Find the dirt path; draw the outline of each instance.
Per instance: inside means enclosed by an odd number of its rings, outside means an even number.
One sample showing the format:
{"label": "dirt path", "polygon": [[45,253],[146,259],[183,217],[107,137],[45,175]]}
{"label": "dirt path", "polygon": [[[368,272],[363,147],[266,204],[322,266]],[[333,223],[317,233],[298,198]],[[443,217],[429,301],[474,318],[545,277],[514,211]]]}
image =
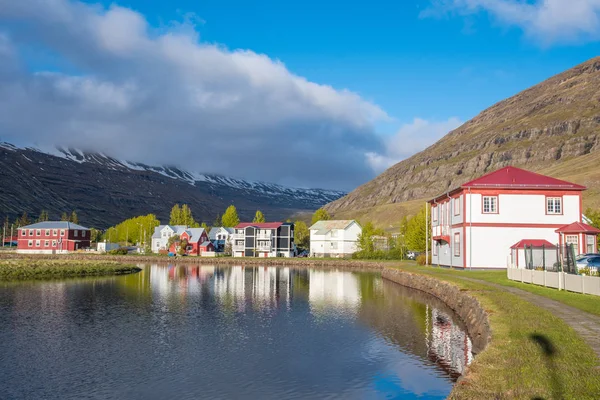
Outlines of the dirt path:
{"label": "dirt path", "polygon": [[488,282],[482,280],[464,277],[460,279],[494,287],[514,294],[536,305],[549,311],[558,317],[562,319],[576,331],[595,352],[600,360],[600,317],[583,311],[560,302],[516,288],[510,287]]}

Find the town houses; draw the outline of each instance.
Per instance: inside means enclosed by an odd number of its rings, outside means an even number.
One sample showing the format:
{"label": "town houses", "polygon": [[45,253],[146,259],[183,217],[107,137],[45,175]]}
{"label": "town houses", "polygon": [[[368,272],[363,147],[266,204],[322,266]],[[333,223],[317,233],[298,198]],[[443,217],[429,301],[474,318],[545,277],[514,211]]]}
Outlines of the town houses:
{"label": "town houses", "polygon": [[296,247],[294,241],[294,223],[269,222],[261,223],[244,222],[239,224],[234,228],[232,248],[232,253],[234,257],[294,257],[296,253]]}
{"label": "town houses", "polygon": [[462,268],[505,268],[518,262],[518,249],[534,243],[556,246],[572,244],[577,254],[597,251],[596,236],[600,231],[584,222],[582,211],[582,193],[586,187],[510,166],[503,168],[461,185],[428,201],[431,208],[431,264]]}
{"label": "town houses", "polygon": [[[198,256],[208,252],[214,252],[214,245],[209,241],[207,231],[203,228],[193,228],[183,225],[159,225],[155,230],[152,236],[152,242],[151,246],[154,253],[166,252],[177,253],[180,247],[185,244],[185,249],[184,254]],[[169,240],[173,238],[176,240]]]}
{"label": "town houses", "polygon": [[67,253],[90,247],[90,241],[91,237],[89,229],[77,224],[65,221],[46,221],[25,226],[18,228],[17,243],[17,253],[42,254],[48,254]]}
{"label": "town houses", "polygon": [[361,226],[355,220],[323,220],[317,222],[310,227],[310,255],[314,257],[333,257],[337,258],[350,256],[358,250],[357,247],[358,238],[362,232]]}

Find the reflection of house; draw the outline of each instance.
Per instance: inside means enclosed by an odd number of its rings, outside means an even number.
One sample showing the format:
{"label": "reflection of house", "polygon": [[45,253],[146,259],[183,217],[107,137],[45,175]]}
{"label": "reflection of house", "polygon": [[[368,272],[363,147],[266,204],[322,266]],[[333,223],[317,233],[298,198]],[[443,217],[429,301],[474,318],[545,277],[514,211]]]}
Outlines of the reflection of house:
{"label": "reflection of house", "polygon": [[449,315],[435,308],[431,308],[431,337],[428,343],[429,351],[429,356],[441,365],[446,367],[452,375],[463,375],[467,366],[472,362],[472,345],[470,339],[463,329],[453,322]]}
{"label": "reflection of house", "polygon": [[[459,187],[429,201],[431,206],[432,248],[432,263],[452,267],[480,267],[505,268],[510,261],[511,247],[522,240],[544,240],[554,244],[562,242],[574,243],[579,252],[587,251],[587,244],[589,227],[582,223],[581,199],[583,186],[513,167],[506,167],[464,184]],[[588,248],[595,248],[596,242],[593,237],[594,242]]]}
{"label": "reflection of house", "polygon": [[358,236],[363,232],[361,227],[355,220],[329,220],[327,221],[319,221],[310,227],[310,252],[311,256],[320,257],[344,257],[349,256],[357,251]]}
{"label": "reflection of house", "polygon": [[17,253],[59,253],[70,252],[90,247],[90,229],[70,222],[62,221],[45,221],[22,227],[18,229],[18,242]]}
{"label": "reflection of house", "polygon": [[268,222],[270,223],[241,223],[236,226],[233,236],[232,250],[234,257],[293,257],[295,252],[294,235],[294,223]]}
{"label": "reflection of house", "polygon": [[231,240],[231,236],[232,236],[234,232],[234,228],[220,227],[213,227],[209,233],[209,239],[213,244],[215,248],[215,251],[219,252],[223,252],[227,243]]}
{"label": "reflection of house", "polygon": [[333,271],[309,270],[309,300],[312,306],[330,304],[352,308],[359,306],[361,297],[358,278],[352,273],[344,271]]}
{"label": "reflection of house", "polygon": [[[175,252],[182,241],[186,240],[187,242],[186,254],[191,255],[201,255],[202,251],[201,246],[208,240],[208,236],[204,228],[190,228],[184,225],[161,225],[156,227],[152,238],[152,251],[156,253],[166,250],[173,252]],[[170,248],[167,248],[168,243],[170,238],[177,235],[181,240],[171,244]]]}

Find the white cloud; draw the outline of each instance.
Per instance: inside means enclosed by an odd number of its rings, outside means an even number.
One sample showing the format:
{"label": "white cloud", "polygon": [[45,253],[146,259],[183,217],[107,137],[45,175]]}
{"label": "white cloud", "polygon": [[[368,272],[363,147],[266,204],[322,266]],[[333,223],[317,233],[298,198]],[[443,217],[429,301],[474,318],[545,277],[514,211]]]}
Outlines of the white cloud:
{"label": "white cloud", "polygon": [[[375,122],[389,118],[382,109],[353,92],[311,82],[290,72],[281,62],[248,50],[228,50],[216,45],[202,43],[190,18],[157,30],[150,26],[144,16],[130,9],[113,5],[108,8],[67,0],[0,0],[0,140],[44,147],[55,144],[99,151],[121,158],[149,163],[176,164],[191,170],[285,183],[292,181],[299,185],[351,189],[374,175],[364,154],[383,152],[384,145],[374,128]],[[57,56],[60,73],[41,70],[35,60],[18,58],[23,46]]]}
{"label": "white cloud", "polygon": [[406,158],[424,149],[438,140],[454,129],[460,126],[462,123],[458,118],[452,117],[445,121],[429,121],[419,118],[415,118],[412,123],[403,125],[394,135],[389,137],[385,142],[385,150],[380,153],[371,152],[367,153],[367,157],[370,167],[377,173],[382,172],[393,165]]}
{"label": "white cloud", "polygon": [[582,41],[595,41],[600,39],[600,0],[536,0],[532,1],[510,0],[432,0],[434,6],[426,11],[421,15],[426,17],[446,13],[458,13],[463,15],[487,12],[503,23],[519,27],[531,38],[545,45],[557,43],[570,43]]}

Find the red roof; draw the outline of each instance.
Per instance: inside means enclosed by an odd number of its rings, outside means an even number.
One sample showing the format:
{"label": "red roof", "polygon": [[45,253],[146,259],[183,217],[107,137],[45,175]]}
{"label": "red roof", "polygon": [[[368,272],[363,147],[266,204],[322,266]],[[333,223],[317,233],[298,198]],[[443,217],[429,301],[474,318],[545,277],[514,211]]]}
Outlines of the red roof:
{"label": "red roof", "polygon": [[250,226],[262,229],[276,229],[280,227],[283,223],[279,222],[254,223],[252,223],[254,222],[241,222],[234,228],[239,229],[245,228],[249,226]]}
{"label": "red roof", "polygon": [[587,187],[528,171],[514,167],[508,166],[466,183],[460,187],[466,188],[470,187],[477,188],[499,188],[522,189],[553,189],[583,191]]}
{"label": "red roof", "polygon": [[557,233],[583,233],[600,234],[600,230],[594,227],[581,222],[575,222],[564,226],[556,230]]}
{"label": "red roof", "polygon": [[544,246],[547,248],[556,248],[556,245],[554,245],[548,241],[547,240],[537,239],[524,239],[511,246],[511,249],[522,249],[526,246],[528,247],[541,248]]}

